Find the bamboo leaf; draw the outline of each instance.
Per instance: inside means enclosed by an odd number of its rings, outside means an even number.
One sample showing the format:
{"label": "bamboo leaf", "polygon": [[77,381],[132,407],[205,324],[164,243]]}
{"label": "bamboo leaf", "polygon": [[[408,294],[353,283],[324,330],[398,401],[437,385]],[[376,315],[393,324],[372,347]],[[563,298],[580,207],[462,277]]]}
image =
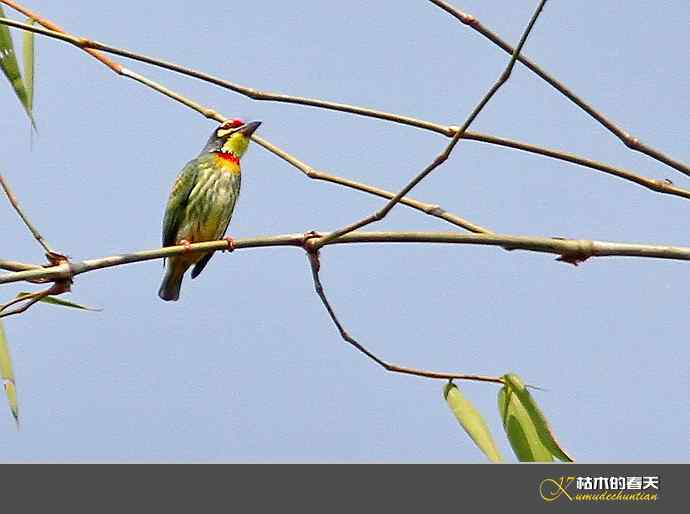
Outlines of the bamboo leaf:
{"label": "bamboo leaf", "polygon": [[[98,312],[102,310],[102,309],[87,306],[59,298],[55,296],[46,296],[38,300],[39,302],[66,307],[90,311],[94,311]],[[30,297],[34,294],[27,292],[21,292],[17,294],[17,298],[26,297]]]}
{"label": "bamboo leaf", "polygon": [[11,358],[7,341],[2,322],[0,319],[0,374],[10,408],[18,428],[19,426],[19,416],[17,395],[15,379],[13,371]]}
{"label": "bamboo leaf", "polygon": [[504,375],[505,384],[500,390],[498,396],[498,407],[506,434],[514,452],[520,462],[553,462],[553,455],[543,444],[527,411],[513,388]]}
{"label": "bamboo leaf", "polygon": [[457,386],[451,382],[448,382],[444,389],[444,396],[451,410],[460,424],[481,451],[493,462],[501,462],[502,458],[489,429],[484,419],[474,405],[465,397]]}
{"label": "bamboo leaf", "polygon": [[[12,86],[18,98],[22,104],[33,126],[35,126],[29,103],[27,91],[18,65],[12,40],[9,30],[5,25],[0,24],[0,67]],[[0,5],[0,17],[5,17],[4,11]]]}
{"label": "bamboo leaf", "polygon": [[557,440],[546,418],[527,388],[519,377],[513,374],[508,374],[503,377],[506,382],[516,395],[528,414],[541,442],[551,453],[556,458],[564,462],[575,462],[572,458],[562,447]]}
{"label": "bamboo leaf", "polygon": [[[35,36],[33,32],[27,31],[23,31],[23,61],[24,81],[27,97],[28,110],[33,113],[34,87],[35,55],[35,45],[34,47]],[[31,26],[35,23],[33,19],[29,19],[28,22]]]}

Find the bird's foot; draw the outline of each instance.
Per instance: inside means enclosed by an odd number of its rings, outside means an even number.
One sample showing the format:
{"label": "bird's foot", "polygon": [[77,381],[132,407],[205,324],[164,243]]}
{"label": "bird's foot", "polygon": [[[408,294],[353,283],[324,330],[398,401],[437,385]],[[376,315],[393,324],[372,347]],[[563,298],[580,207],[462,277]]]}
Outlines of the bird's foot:
{"label": "bird's foot", "polygon": [[185,239],[183,239],[179,241],[179,245],[185,246],[184,247],[184,251],[187,252],[191,251],[191,242]]}
{"label": "bird's foot", "polygon": [[227,236],[223,238],[227,243],[228,244],[227,249],[222,251],[233,252],[235,249],[235,239],[229,236]]}

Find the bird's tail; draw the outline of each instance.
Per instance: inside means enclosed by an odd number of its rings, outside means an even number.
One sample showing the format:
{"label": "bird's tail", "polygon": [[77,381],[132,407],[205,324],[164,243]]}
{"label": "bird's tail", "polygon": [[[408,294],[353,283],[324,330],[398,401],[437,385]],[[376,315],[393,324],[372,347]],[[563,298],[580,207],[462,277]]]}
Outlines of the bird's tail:
{"label": "bird's tail", "polygon": [[176,301],[179,299],[181,286],[186,267],[178,265],[171,260],[168,264],[164,277],[158,292],[160,298],[165,301]]}

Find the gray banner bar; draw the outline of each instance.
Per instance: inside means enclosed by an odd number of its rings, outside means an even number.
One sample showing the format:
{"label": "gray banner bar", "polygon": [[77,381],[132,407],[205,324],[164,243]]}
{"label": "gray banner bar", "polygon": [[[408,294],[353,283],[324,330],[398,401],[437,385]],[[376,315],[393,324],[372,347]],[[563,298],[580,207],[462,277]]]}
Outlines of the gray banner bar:
{"label": "gray banner bar", "polygon": [[508,509],[512,512],[685,512],[687,507],[684,483],[690,469],[687,465],[643,464],[621,465],[529,465],[170,465],[8,465],[0,466],[3,505],[9,513],[15,507],[38,512],[82,505],[98,509],[106,507],[160,512],[163,508],[190,512],[225,511],[246,512],[318,510],[322,512],[347,509],[357,512],[434,512],[442,508],[447,512],[490,512]]}

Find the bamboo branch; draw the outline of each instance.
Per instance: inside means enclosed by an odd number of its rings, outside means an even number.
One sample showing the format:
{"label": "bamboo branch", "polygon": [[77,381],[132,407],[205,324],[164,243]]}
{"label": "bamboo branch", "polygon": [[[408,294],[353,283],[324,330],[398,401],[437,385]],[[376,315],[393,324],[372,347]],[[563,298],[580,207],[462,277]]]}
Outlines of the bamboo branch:
{"label": "bamboo branch", "polygon": [[[495,233],[489,229],[462,218],[445,210],[439,205],[422,202],[406,196],[401,199],[400,203],[411,207],[431,216],[442,219],[452,224],[465,229],[473,233],[482,234],[490,234]],[[390,199],[395,198],[395,193],[344,178],[326,174],[319,171],[312,171],[306,176],[316,180],[322,180],[366,192],[383,198]]]}
{"label": "bamboo branch", "polygon": [[446,161],[466,131],[483,109],[503,85],[509,79],[516,61],[547,0],[540,0],[527,26],[524,30],[520,40],[511,57],[505,69],[498,79],[476,106],[453,137],[443,152],[436,157],[429,165],[416,176],[401,190],[380,210],[367,217],[331,233],[328,237],[320,241],[321,246],[331,240],[384,219],[400,200],[409,193],[412,189]]}
{"label": "bamboo branch", "polygon": [[[42,299],[52,293],[50,288],[46,290],[37,292],[24,296],[20,296],[1,306],[0,307],[0,319],[6,317],[23,313]],[[6,310],[12,306],[23,302],[23,304],[16,308],[10,310]]]}
{"label": "bamboo branch", "polygon": [[11,271],[22,271],[34,269],[41,269],[41,266],[15,261],[0,259],[0,269]]}
{"label": "bamboo branch", "polygon": [[[615,124],[602,113],[597,110],[577,95],[561,82],[557,80],[524,55],[520,55],[518,60],[533,72],[578,106],[619,139],[629,149],[640,152],[679,171],[684,174],[690,176],[690,167],[686,164],[671,157],[643,143],[637,138]],[[453,16],[462,23],[476,31],[488,39],[507,53],[512,54],[515,50],[496,34],[484,26],[473,16],[463,12],[443,0],[428,0]]]}
{"label": "bamboo branch", "polygon": [[[328,241],[325,245],[400,243],[431,243],[497,247],[507,250],[523,250],[560,256],[559,260],[575,264],[594,257],[633,257],[685,261],[690,261],[690,247],[609,242],[605,241],[568,239],[492,234],[463,234],[451,232],[358,232],[347,234],[335,240]],[[34,268],[0,275],[0,284],[39,280],[52,281],[67,279],[77,275],[101,269],[174,256],[190,251],[209,252],[228,250],[228,240],[193,243],[188,247],[181,245],[105,257],[77,262],[64,262],[54,266]],[[234,240],[234,250],[268,247],[305,247],[305,234],[297,233]],[[309,236],[309,245],[315,249],[323,238],[328,237],[329,233],[316,233],[317,237]]]}
{"label": "bamboo branch", "polygon": [[[35,304],[48,296],[57,295],[70,291],[71,285],[71,278],[56,281],[51,286],[44,290],[23,295],[18,296],[9,302],[0,306],[0,319],[7,316],[20,314],[26,311]],[[22,303],[23,304],[13,309],[7,310],[11,306]]]}
{"label": "bamboo branch", "polygon": [[570,153],[546,148],[492,136],[484,135],[478,139],[473,133],[467,132],[463,138],[509,147],[568,162],[605,173],[639,185],[654,192],[690,199],[690,191],[676,186],[669,179],[652,179],[635,174],[624,169],[611,166],[594,160],[586,159]]}
{"label": "bamboo branch", "polygon": [[[42,17],[36,13],[21,5],[11,0],[1,0],[2,3],[23,14],[28,18],[34,20],[55,33],[64,33],[65,31],[58,25],[49,20]],[[92,49],[84,48],[85,51],[117,73],[119,73],[120,65],[98,52]]]}
{"label": "bamboo branch", "polygon": [[[325,181],[368,193],[380,197],[391,199],[395,197],[395,193],[363,183],[330,174],[322,171],[316,170],[305,163],[288,154],[283,157],[283,158],[310,179]],[[431,204],[419,201],[409,197],[404,197],[399,202],[403,204],[435,217],[439,218],[474,233],[494,233],[489,229],[481,226],[448,212],[436,204]],[[285,153],[284,151],[278,148],[268,148],[273,146],[269,143],[263,140],[256,140],[257,143],[270,149],[274,153],[278,155]]]}
{"label": "bamboo branch", "polygon": [[42,247],[48,256],[53,255],[60,255],[52,249],[45,238],[41,234],[32,223],[19,204],[18,200],[10,188],[5,178],[0,173],[0,185],[4,191],[9,201],[35,239]]}
{"label": "bamboo branch", "polygon": [[[87,48],[115,54],[188,75],[224,87],[242,94],[245,89],[254,93],[244,95],[257,100],[267,100],[315,107],[386,120],[442,134],[450,138],[459,131],[459,127],[443,125],[406,116],[340,103],[273,93],[263,93],[251,88],[246,88],[210,75],[151,57],[88,39],[46,29],[5,18],[0,18],[0,23],[70,43],[82,49]],[[674,186],[667,181],[650,179],[622,169],[564,152],[539,146],[467,130],[460,138],[506,147],[553,158],[606,173],[637,184],[656,192],[690,199],[690,191]],[[141,80],[138,74],[135,79],[178,101],[211,119],[218,120],[219,114],[183,97],[170,95],[170,90],[161,87],[155,87]],[[297,163],[303,163],[307,170],[311,168],[281,149],[255,135],[252,138],[260,145],[292,165],[304,171]],[[129,77],[134,73],[119,66],[116,72],[121,75],[127,73]],[[8,1],[0,0],[0,4]]]}
{"label": "bamboo branch", "polygon": [[[226,80],[207,73],[164,60],[87,38],[75,36],[61,29],[45,29],[5,18],[0,18],[4,24],[64,41],[85,50],[97,51],[109,53],[148,64],[207,82],[257,101],[266,101],[299,105],[347,113],[389,121],[439,133],[451,137],[454,133],[453,128],[432,122],[416,118],[349,104],[305,97],[262,91]],[[0,0],[0,3],[15,4],[9,0]]]}
{"label": "bamboo branch", "polygon": [[315,290],[333,323],[336,327],[342,339],[389,372],[405,374],[434,379],[453,380],[451,379],[490,382],[501,384],[505,382],[499,377],[483,376],[431,371],[400,366],[383,360],[370,351],[350,335],[339,320],[326,295],[319,275],[320,265],[318,254],[318,250],[307,250]]}
{"label": "bamboo branch", "polygon": [[[198,103],[166,87],[159,83],[130,70],[90,46],[90,41],[84,38],[79,38],[68,33],[58,25],[12,0],[0,0],[0,2],[5,4],[32,19],[47,29],[42,29],[34,25],[25,24],[4,18],[0,18],[0,23],[56,38],[73,44],[91,55],[117,74],[130,78],[147,86],[192,109],[206,117],[221,123],[225,122],[227,118],[215,110]],[[261,145],[268,149],[277,148],[265,141],[266,145]],[[287,154],[283,152],[279,157],[286,159]],[[254,140],[260,139],[253,136]]]}
{"label": "bamboo branch", "polygon": [[[378,188],[315,170],[302,161],[257,135],[253,134],[252,139],[261,146],[298,169],[310,178],[326,181],[386,198],[393,198],[394,194]],[[98,60],[120,75],[133,79],[198,112],[207,118],[223,123],[227,118],[218,112],[194,101],[113,61],[100,53],[96,52]],[[491,233],[490,230],[445,211],[438,205],[425,203],[408,197],[401,203],[476,233]],[[94,50],[85,46],[85,40],[66,33],[56,25],[49,21],[22,7],[19,12],[29,13],[40,23],[55,28],[48,30],[7,19],[0,18],[1,23],[46,35],[71,43],[83,49]],[[18,8],[17,4],[8,0],[0,0],[13,7]],[[121,51],[116,53],[125,54],[129,52]]]}

